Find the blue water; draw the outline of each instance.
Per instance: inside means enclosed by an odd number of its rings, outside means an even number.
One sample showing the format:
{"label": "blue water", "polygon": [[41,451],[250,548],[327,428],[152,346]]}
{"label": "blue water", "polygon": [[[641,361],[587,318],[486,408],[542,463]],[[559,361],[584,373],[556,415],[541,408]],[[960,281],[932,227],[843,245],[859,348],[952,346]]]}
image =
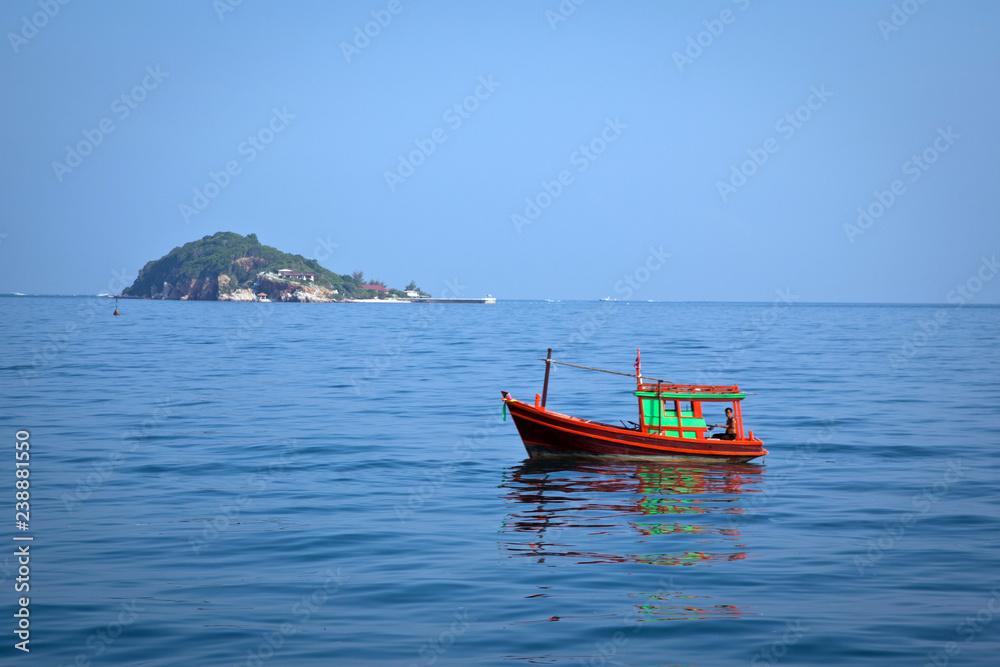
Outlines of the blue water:
{"label": "blue water", "polygon": [[[30,657],[13,648],[16,566],[10,545],[0,559],[3,662],[45,665],[551,665],[996,664],[1000,653],[1000,307],[501,302],[495,305],[336,305],[121,301],[122,317],[112,317],[113,301],[88,298],[0,298],[0,390],[8,523],[0,536],[32,535]],[[512,421],[501,421],[500,389],[529,402],[541,388],[545,347],[559,360],[629,372],[639,346],[646,374],[682,382],[738,383],[753,394],[744,403],[744,420],[771,452],[752,464],[546,463],[528,462]],[[548,407],[561,412],[614,422],[637,418],[628,379],[560,367],[551,378]],[[30,431],[31,521],[26,533],[13,527],[14,433]]]}

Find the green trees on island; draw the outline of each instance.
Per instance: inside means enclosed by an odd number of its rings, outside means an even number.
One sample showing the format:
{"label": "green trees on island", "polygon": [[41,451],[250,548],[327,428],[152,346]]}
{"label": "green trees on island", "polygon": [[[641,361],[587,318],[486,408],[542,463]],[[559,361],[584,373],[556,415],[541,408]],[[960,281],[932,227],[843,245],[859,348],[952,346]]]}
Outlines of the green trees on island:
{"label": "green trees on island", "polygon": [[[231,280],[219,282],[219,293],[225,293],[253,286],[261,271],[276,273],[281,269],[291,269],[298,273],[311,273],[315,275],[314,284],[337,290],[340,297],[361,298],[374,297],[373,291],[362,288],[364,276],[362,271],[355,271],[350,275],[337,274],[319,265],[318,261],[295,254],[285,253],[273,247],[261,244],[254,233],[244,236],[231,232],[219,232],[175,248],[158,260],[150,261],[141,269],[135,282],[123,291],[124,295],[146,297],[162,291],[164,284],[183,285],[197,280],[208,281],[225,274]],[[400,290],[390,290],[390,294],[403,295]],[[385,284],[380,281],[370,281],[370,284]]]}

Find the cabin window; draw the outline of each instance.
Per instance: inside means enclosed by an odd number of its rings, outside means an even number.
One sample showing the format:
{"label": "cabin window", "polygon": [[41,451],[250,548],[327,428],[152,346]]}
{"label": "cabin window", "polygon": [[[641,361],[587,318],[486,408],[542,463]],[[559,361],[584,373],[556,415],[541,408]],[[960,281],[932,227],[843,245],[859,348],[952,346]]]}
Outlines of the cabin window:
{"label": "cabin window", "polygon": [[[693,401],[680,401],[681,418],[699,417],[700,415],[696,414]],[[676,417],[675,403],[673,399],[664,399],[663,404],[663,409],[665,414]]]}
{"label": "cabin window", "polygon": [[[702,417],[700,401],[673,399],[669,398],[658,400],[651,397],[642,401],[645,426],[648,432],[661,433],[666,436],[687,438],[691,439],[699,437],[699,432],[691,429],[705,429],[705,422]],[[680,419],[682,426],[678,429],[678,419],[677,410],[680,406]]]}

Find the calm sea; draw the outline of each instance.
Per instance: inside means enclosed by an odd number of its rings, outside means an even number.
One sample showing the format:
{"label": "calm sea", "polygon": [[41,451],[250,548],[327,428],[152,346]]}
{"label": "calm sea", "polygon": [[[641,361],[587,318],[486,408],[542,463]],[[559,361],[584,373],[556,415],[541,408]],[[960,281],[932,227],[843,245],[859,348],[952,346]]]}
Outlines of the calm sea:
{"label": "calm sea", "polygon": [[[121,301],[121,318],[106,298],[0,298],[0,417],[7,545],[0,557],[3,663],[38,665],[786,665],[815,664],[996,665],[1000,648],[1000,308],[844,305],[503,302],[490,305],[336,305]],[[759,462],[741,465],[529,462],[512,422],[501,418],[500,390],[530,402],[540,390],[547,346],[559,360],[629,372],[640,346],[645,373],[681,382],[737,383],[748,392],[743,419],[772,453]],[[551,377],[549,409],[610,422],[637,418],[629,379],[560,367]],[[16,578],[15,535],[34,537],[30,545],[30,655],[15,649]],[[14,522],[14,438],[21,428],[30,432],[30,527],[18,532]]]}

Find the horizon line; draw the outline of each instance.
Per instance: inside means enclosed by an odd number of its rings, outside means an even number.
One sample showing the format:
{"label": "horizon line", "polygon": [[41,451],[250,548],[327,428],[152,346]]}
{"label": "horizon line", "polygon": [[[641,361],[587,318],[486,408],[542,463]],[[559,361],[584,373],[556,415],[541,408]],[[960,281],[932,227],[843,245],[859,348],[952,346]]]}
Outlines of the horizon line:
{"label": "horizon line", "polygon": [[[843,301],[800,301],[788,305],[814,305],[894,306],[995,307],[1000,306],[1000,302],[994,303],[971,303],[967,302],[958,304],[943,302],[895,302],[861,301],[857,302]],[[155,299],[140,297],[128,297],[120,295],[103,296],[95,294],[17,294],[10,292],[0,292],[0,297],[86,298],[124,298],[143,301],[174,301],[230,303],[229,301],[190,299]],[[613,300],[606,303],[653,303],[676,304],[773,304],[775,300],[765,301],[739,300],[648,300]],[[543,297],[525,298],[508,298],[494,297],[498,303],[502,301],[511,302],[605,302],[600,298],[547,298]],[[462,298],[484,298],[471,296]],[[443,298],[431,296],[435,299]]]}

